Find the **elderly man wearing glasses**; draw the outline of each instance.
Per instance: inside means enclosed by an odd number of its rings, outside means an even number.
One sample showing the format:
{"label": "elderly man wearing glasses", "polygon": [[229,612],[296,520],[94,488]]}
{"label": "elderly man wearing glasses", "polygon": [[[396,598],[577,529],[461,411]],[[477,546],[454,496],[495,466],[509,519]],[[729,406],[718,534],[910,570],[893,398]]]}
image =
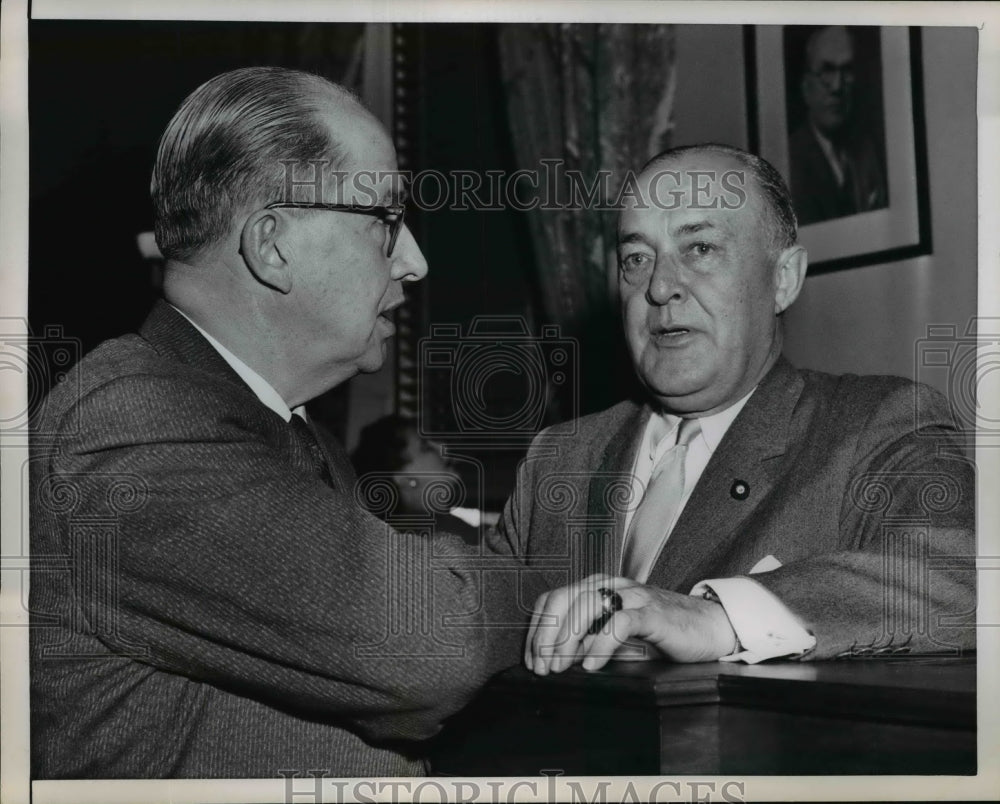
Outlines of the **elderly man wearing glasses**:
{"label": "elderly man wearing glasses", "polygon": [[801,80],[801,93],[805,108],[805,121],[789,138],[790,181],[798,222],[802,225],[883,208],[887,205],[887,193],[882,166],[885,157],[880,156],[871,132],[871,120],[861,118],[858,101],[856,50],[855,41],[848,29],[839,25],[817,29],[806,41],[804,69]]}
{"label": "elderly man wearing glasses", "polygon": [[[275,68],[248,68],[209,80],[185,100],[162,136],[151,183],[157,239],[165,260],[163,295],[138,333],[107,342],[88,355],[50,395],[36,424],[32,474],[32,758],[34,778],[266,777],[319,771],[338,776],[416,776],[424,771],[417,742],[429,736],[495,672],[519,660],[525,618],[515,583],[528,605],[540,591],[506,559],[493,556],[490,588],[479,577],[483,560],[459,539],[415,539],[397,533],[356,504],[353,471],[341,445],[307,416],[303,404],[357,374],[381,368],[405,284],[425,277],[428,264],[403,220],[395,150],[380,124],[345,90],[313,75]],[[80,522],[104,522],[104,528],[79,529]]]}

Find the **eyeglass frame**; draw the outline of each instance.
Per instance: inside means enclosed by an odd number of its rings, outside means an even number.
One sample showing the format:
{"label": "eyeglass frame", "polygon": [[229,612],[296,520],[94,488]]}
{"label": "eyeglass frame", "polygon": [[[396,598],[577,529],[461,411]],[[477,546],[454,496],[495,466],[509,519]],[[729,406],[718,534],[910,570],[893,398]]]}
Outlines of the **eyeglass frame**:
{"label": "eyeglass frame", "polygon": [[830,65],[816,69],[809,69],[807,73],[815,78],[828,88],[834,85],[834,81],[835,77],[840,79],[841,83],[852,83],[856,80],[857,72],[854,62],[841,65]]}
{"label": "eyeglass frame", "polygon": [[[376,205],[338,204],[318,202],[274,202],[265,206],[265,209],[276,209],[280,208],[297,209],[312,209],[342,212],[367,215],[376,217],[389,228],[389,241],[386,250],[386,258],[391,257],[400,232],[403,227],[406,206],[401,204],[392,206]],[[397,216],[393,220],[390,216]]]}

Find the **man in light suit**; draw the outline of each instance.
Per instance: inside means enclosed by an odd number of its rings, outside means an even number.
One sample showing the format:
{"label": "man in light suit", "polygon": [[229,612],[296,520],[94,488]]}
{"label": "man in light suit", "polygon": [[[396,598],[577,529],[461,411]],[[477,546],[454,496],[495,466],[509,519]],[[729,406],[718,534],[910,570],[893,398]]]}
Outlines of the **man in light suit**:
{"label": "man in light suit", "polygon": [[543,432],[530,449],[500,525],[511,549],[548,573],[555,588],[538,599],[525,653],[526,664],[538,674],[561,671],[576,662],[595,670],[613,656],[636,652],[680,661],[806,659],[930,652],[956,652],[974,647],[974,472],[957,442],[948,405],[938,393],[898,377],[834,376],[794,368],[782,355],[782,313],[795,301],[806,275],[807,253],[796,241],[796,225],[787,188],[772,165],[729,146],[705,145],[669,150],[646,165],[620,216],[618,234],[619,285],[626,338],[645,397]]}
{"label": "man in light suit", "polygon": [[166,259],[163,294],[139,333],[103,343],[46,400],[34,430],[31,473],[32,575],[31,593],[32,769],[34,778],[272,777],[320,772],[337,776],[422,774],[420,745],[494,673],[519,661],[527,615],[518,602],[519,564],[472,550],[456,538],[421,539],[399,535],[359,506],[354,496],[355,475],[340,444],[307,416],[303,404],[352,376],[380,368],[393,330],[392,310],[404,301],[403,285],[427,274],[425,259],[404,223],[394,148],[380,124],[348,92],[316,76],[275,68],[247,68],[215,77],[186,98],[161,139],[152,184],[157,243]]}

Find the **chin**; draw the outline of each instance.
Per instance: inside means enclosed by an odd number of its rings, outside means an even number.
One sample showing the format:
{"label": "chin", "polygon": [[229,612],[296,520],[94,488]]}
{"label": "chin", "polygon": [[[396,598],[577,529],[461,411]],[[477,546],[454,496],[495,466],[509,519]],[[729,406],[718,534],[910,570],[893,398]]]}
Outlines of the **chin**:
{"label": "chin", "polygon": [[380,370],[383,366],[385,362],[387,354],[387,343],[383,341],[372,349],[365,353],[357,363],[358,369],[360,373],[374,373]]}
{"label": "chin", "polygon": [[712,392],[712,379],[695,371],[684,371],[682,366],[672,372],[660,371],[656,376],[643,376],[641,379],[648,392],[658,403],[671,412],[682,413],[702,412],[712,409],[717,402],[712,398],[718,395]]}
{"label": "chin", "polygon": [[364,359],[358,363],[358,367],[359,373],[368,374],[379,372],[384,364],[384,359]]}
{"label": "chin", "polygon": [[715,362],[715,356],[705,348],[704,343],[694,343],[681,350],[657,349],[651,346],[644,351],[638,365],[638,372],[643,383],[655,394],[686,395],[707,387],[715,379],[711,370]]}

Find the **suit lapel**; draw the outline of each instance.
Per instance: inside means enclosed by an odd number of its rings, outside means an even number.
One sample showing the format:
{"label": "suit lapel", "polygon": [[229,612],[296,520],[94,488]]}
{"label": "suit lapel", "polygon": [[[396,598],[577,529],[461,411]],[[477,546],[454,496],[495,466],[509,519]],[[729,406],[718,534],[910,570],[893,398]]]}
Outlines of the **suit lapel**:
{"label": "suit lapel", "polygon": [[[185,317],[165,301],[160,300],[154,306],[140,330],[140,335],[145,339],[160,353],[167,353],[182,362],[231,383],[246,394],[248,404],[267,409],[252,390],[218,352]],[[345,491],[352,490],[357,478],[349,459],[340,443],[313,418],[312,430],[323,453],[335,484]],[[308,464],[311,458],[297,437],[287,434],[303,463]],[[280,431],[288,426],[277,414],[273,414]]]}
{"label": "suit lapel", "polygon": [[318,443],[326,459],[327,466],[335,485],[345,492],[349,492],[353,490],[357,481],[357,476],[352,464],[344,448],[336,438],[316,419],[311,419],[313,431],[317,438]]}
{"label": "suit lapel", "polygon": [[[685,592],[695,583],[705,578],[700,575],[712,571],[712,563],[740,533],[740,526],[767,496],[780,475],[780,456],[785,453],[792,413],[805,384],[794,369],[782,356],[766,376],[723,438],[701,476],[649,577],[649,585]],[[744,483],[748,492],[744,498],[738,485]]]}

